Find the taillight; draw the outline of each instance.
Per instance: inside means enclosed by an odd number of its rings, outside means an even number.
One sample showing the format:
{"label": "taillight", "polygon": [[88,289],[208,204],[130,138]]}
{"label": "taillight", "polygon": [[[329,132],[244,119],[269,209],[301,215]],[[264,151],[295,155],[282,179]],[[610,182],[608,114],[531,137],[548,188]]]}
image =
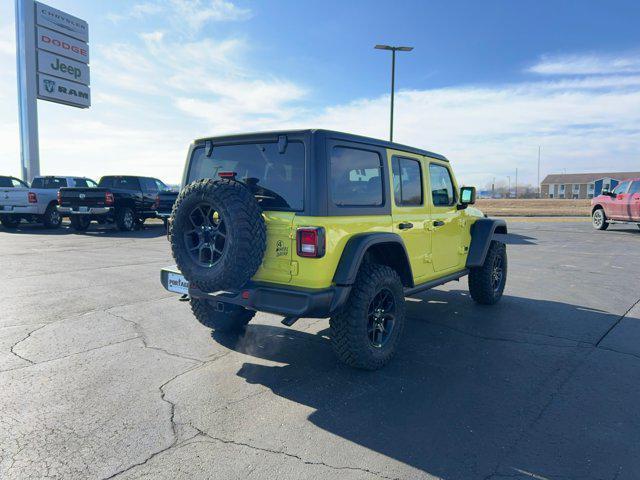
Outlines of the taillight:
{"label": "taillight", "polygon": [[110,192],[105,192],[105,205],[113,205],[114,203],[114,197],[112,193]]}
{"label": "taillight", "polygon": [[235,178],[237,175],[237,173],[232,171],[221,171],[223,172],[219,172],[218,175],[221,178],[228,178],[235,179]]}
{"label": "taillight", "polygon": [[60,190],[58,190],[57,195],[57,199],[58,205],[62,205],[62,196]]}
{"label": "taillight", "polygon": [[303,227],[297,229],[296,239],[297,243],[297,254],[301,257],[308,257],[319,258],[325,255],[325,232],[323,227]]}
{"label": "taillight", "polygon": [[161,196],[157,195],[156,196],[154,203],[152,207],[153,210],[157,210],[159,208],[160,202],[160,197]]}
{"label": "taillight", "polygon": [[31,203],[37,203],[37,196],[35,192],[28,192],[28,202]]}

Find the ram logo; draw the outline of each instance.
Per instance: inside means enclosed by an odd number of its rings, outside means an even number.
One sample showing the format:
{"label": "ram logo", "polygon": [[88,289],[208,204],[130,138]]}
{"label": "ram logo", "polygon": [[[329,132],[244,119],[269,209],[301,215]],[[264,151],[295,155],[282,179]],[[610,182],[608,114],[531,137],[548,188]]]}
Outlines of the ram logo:
{"label": "ram logo", "polygon": [[80,199],[85,199],[86,197],[87,196],[83,193],[80,193],[79,196]]}
{"label": "ram logo", "polygon": [[45,88],[48,93],[53,93],[55,88],[55,81],[47,79],[45,79],[43,80]]}

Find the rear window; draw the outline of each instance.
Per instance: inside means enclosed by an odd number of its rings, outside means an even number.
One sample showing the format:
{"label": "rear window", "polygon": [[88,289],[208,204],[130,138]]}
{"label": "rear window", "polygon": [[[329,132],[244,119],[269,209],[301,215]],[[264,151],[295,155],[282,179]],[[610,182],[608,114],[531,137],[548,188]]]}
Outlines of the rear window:
{"label": "rear window", "polygon": [[334,147],[331,152],[331,180],[332,190],[331,194],[333,203],[337,206],[379,206],[383,204],[383,195],[381,171],[382,165],[380,156],[377,152],[347,147]]}
{"label": "rear window", "polygon": [[305,147],[302,142],[290,141],[283,150],[277,143],[257,143],[214,146],[209,157],[206,154],[204,146],[195,148],[190,162],[188,183],[205,178],[218,179],[221,172],[236,172],[236,179],[244,183],[253,193],[263,209],[301,211],[304,205],[305,159]]}
{"label": "rear window", "polygon": [[66,178],[52,177],[39,177],[34,179],[31,185],[31,188],[36,189],[58,189],[63,187],[67,187],[67,182]]}
{"label": "rear window", "polygon": [[92,180],[84,178],[74,178],[75,187],[90,188],[98,187],[97,186],[97,184]]}
{"label": "rear window", "polygon": [[127,190],[131,190],[136,191],[140,189],[137,177],[104,177],[100,180],[99,187],[108,188]]}

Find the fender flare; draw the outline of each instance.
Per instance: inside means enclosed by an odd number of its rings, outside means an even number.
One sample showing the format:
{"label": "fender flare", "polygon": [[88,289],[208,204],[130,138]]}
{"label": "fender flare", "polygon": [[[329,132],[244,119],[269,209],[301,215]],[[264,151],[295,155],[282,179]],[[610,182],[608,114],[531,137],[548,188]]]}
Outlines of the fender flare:
{"label": "fender flare", "polygon": [[505,221],[501,219],[483,218],[476,221],[471,228],[471,242],[469,252],[466,263],[466,268],[479,267],[483,265],[491,242],[493,240],[496,233],[503,234],[507,234],[507,226]]}
{"label": "fender flare", "polygon": [[398,245],[405,258],[397,258],[397,256],[392,259],[395,262],[399,262],[403,267],[403,271],[398,272],[406,285],[413,286],[413,276],[409,259],[404,243],[399,235],[394,233],[378,232],[374,232],[355,235],[349,239],[343,251],[333,278],[334,285],[354,285],[357,274],[367,252],[371,247],[381,244],[390,244]]}

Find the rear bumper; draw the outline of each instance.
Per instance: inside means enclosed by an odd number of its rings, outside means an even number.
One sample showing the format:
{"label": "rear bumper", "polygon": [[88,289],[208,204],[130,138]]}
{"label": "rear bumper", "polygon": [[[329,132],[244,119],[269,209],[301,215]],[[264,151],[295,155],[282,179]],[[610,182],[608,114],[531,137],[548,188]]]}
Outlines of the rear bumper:
{"label": "rear bumper", "polygon": [[[331,316],[342,307],[349,295],[351,286],[334,286],[324,289],[308,289],[253,282],[249,282],[243,289],[235,291],[221,291],[210,293],[203,292],[196,288],[185,283],[181,284],[191,297],[209,300],[213,302],[227,303],[241,306],[253,310],[262,311],[284,316],[315,318],[325,318]],[[170,276],[173,284],[179,280],[177,276],[182,277],[177,267],[168,267],[161,270],[161,282],[165,289],[178,293],[175,289],[170,289]]]}
{"label": "rear bumper", "polygon": [[5,206],[0,206],[0,214],[5,215],[38,215],[43,213],[39,211],[39,207],[37,205],[23,206],[3,205]]}
{"label": "rear bumper", "polygon": [[113,212],[113,207],[96,207],[88,208],[87,211],[83,211],[75,210],[71,207],[66,207],[58,206],[57,209],[60,214],[67,215],[104,215]]}

